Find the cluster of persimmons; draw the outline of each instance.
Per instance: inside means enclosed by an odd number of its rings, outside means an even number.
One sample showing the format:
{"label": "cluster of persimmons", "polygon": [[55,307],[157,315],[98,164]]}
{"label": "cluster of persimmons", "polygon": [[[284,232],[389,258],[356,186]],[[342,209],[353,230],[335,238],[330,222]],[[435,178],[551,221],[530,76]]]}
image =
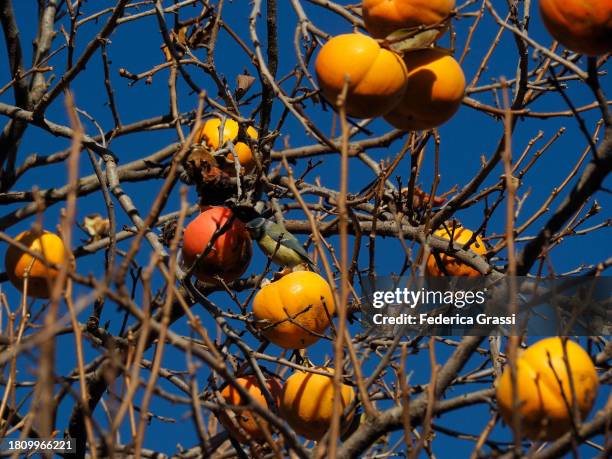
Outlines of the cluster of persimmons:
{"label": "cluster of persimmons", "polygon": [[[461,104],[465,88],[465,77],[459,64],[447,51],[431,46],[444,31],[455,4],[454,0],[363,0],[362,5],[364,22],[371,36],[355,33],[336,36],[328,41],[319,52],[315,67],[322,94],[334,106],[344,108],[349,116],[367,118],[382,116],[397,128],[407,130],[431,129],[449,120]],[[514,413],[518,416],[525,436],[534,439],[553,439],[570,430],[575,411],[585,418],[593,405],[598,387],[597,373],[589,355],[575,342],[558,338],[550,338],[538,342],[519,354],[512,371],[508,365],[496,382],[498,405],[504,420],[512,425]],[[329,283],[317,273],[303,269],[293,271],[260,287],[253,300],[252,311],[261,334],[271,342],[285,349],[303,349],[315,343],[328,329],[335,311],[334,298]],[[227,207],[214,206],[205,208],[184,230],[182,257],[188,273],[205,283],[232,282],[246,271],[252,256],[252,240],[243,222]],[[326,432],[331,421],[334,393],[331,368],[317,367],[312,371],[297,371],[283,383],[273,376],[267,380],[267,387],[279,412],[296,432],[308,439],[319,440]],[[540,8],[545,24],[553,36],[570,49],[590,55],[612,51],[610,22],[612,2],[540,0]],[[61,237],[49,231],[26,231],[17,236],[16,241],[30,250],[26,252],[14,244],[7,249],[5,264],[10,281],[26,295],[35,298],[49,298],[59,267],[69,259]],[[205,123],[195,137],[195,143],[216,151],[231,141],[231,152],[214,163],[231,172],[235,157],[245,172],[251,172],[257,163],[249,143],[257,139],[257,132],[252,126],[246,129],[247,142],[239,140],[239,125],[235,120],[212,118]],[[264,420],[246,408],[222,412],[220,420],[238,441],[264,441],[269,430]],[[426,261],[426,271],[429,276],[480,276],[477,270],[444,253],[433,253]],[[484,241],[456,223],[435,231],[434,236],[454,241],[481,256],[487,253]],[[245,375],[236,379],[262,406],[270,408],[255,376]],[[246,403],[232,384],[220,391],[227,404],[235,408]],[[405,42],[428,32],[426,43],[397,53],[391,45],[394,41]],[[342,410],[352,406],[355,396],[352,386],[341,384]],[[40,253],[46,262],[32,256],[30,252]],[[351,413],[343,419],[350,422]]]}
{"label": "cluster of persimmons", "polygon": [[[366,28],[371,36],[359,33],[345,34],[334,37],[323,46],[316,60],[315,70],[323,96],[333,105],[343,104],[348,116],[360,118],[370,118],[381,116],[398,129],[407,130],[421,130],[435,128],[450,119],[458,109],[464,96],[465,78],[460,65],[447,51],[428,46],[442,35],[454,5],[454,0],[417,1],[407,2],[397,1],[363,0],[362,12]],[[393,42],[408,44],[409,49],[402,54],[394,50]],[[424,37],[425,43],[417,37]],[[338,99],[344,93],[343,101]]]}
{"label": "cluster of persimmons", "polygon": [[[502,417],[509,425],[514,426],[514,412],[518,417],[523,435],[534,440],[552,440],[571,430],[574,420],[574,412],[578,411],[581,419],[585,419],[592,408],[597,394],[599,383],[596,370],[590,356],[577,343],[557,337],[551,337],[540,341],[519,353],[513,369],[509,364],[495,382],[497,400]],[[459,261],[450,254],[430,254],[426,264],[426,273],[430,276],[440,276],[473,277],[481,275],[477,270]],[[485,255],[487,251],[482,239],[469,230],[455,224],[436,231],[434,235],[443,239],[451,239],[460,246],[468,245],[469,250],[481,256]]]}
{"label": "cluster of persimmons", "polygon": [[[284,349],[303,349],[315,343],[328,327],[335,312],[335,305],[331,287],[325,279],[315,272],[304,270],[293,270],[274,281],[260,287],[253,300],[252,310],[256,325],[265,338]],[[187,226],[184,233],[182,253],[185,265],[194,267],[193,274],[202,282],[216,282],[220,278],[227,283],[233,281],[245,272],[251,259],[252,243],[249,234],[242,221],[233,217],[232,211],[225,207],[208,207]],[[332,368],[317,367],[318,373],[297,371],[282,384],[277,377],[267,378],[267,386],[279,412],[295,431],[307,438],[317,440],[323,436],[331,422],[333,401]],[[219,419],[238,440],[245,441],[245,432],[253,441],[265,440],[267,425],[261,418],[248,410],[235,411],[233,418],[224,413]],[[236,382],[248,390],[252,397],[268,409],[268,403],[254,375],[247,375],[237,378]],[[228,385],[220,392],[229,405],[243,405],[244,401],[234,386]],[[343,384],[341,393],[343,410],[350,405],[354,397],[353,388]]]}
{"label": "cluster of persimmons", "polygon": [[[554,337],[540,341],[521,353],[516,361],[514,379],[508,365],[496,382],[498,406],[505,421],[512,425],[514,412],[519,415],[524,435],[534,439],[554,439],[571,429],[575,408],[585,418],[593,405],[598,389],[597,373],[589,355],[575,342]],[[302,349],[315,343],[328,327],[335,312],[334,298],[329,283],[315,272],[297,270],[261,287],[253,299],[253,314],[262,334],[271,342],[285,349]],[[204,282],[233,281],[245,272],[252,256],[252,243],[243,223],[233,217],[230,209],[223,207],[209,207],[198,216],[185,228],[182,251],[185,266],[193,266],[192,274]],[[276,377],[267,378],[267,387],[279,412],[298,434],[317,441],[325,434],[331,421],[334,392],[331,376],[333,368],[317,367],[315,372],[298,370],[282,384]],[[58,270],[12,245],[6,255],[7,272],[12,283],[30,297],[47,298]],[[269,431],[266,422],[250,410],[240,409],[230,415],[223,411],[220,420],[238,441],[265,441]],[[66,259],[63,241],[55,234],[46,231],[36,237],[33,232],[22,233],[16,239],[34,252],[42,254],[49,263],[61,265]],[[439,254],[437,260],[432,253],[426,263],[427,275],[478,276],[478,271],[457,260],[451,255]],[[475,239],[469,249],[482,256],[487,252],[483,241],[465,228],[454,226],[435,232],[436,236],[465,244]],[[237,377],[236,383],[242,385],[258,403],[268,408],[268,403],[254,375]],[[239,406],[245,403],[233,385],[226,385],[221,394],[229,406]],[[348,408],[354,400],[354,391],[349,385],[341,384],[342,410]],[[348,423],[352,416],[350,412],[344,419]],[[226,228],[221,235],[216,234],[220,228]]]}
{"label": "cluster of persimmons", "polygon": [[[448,51],[433,45],[448,27],[455,0],[362,0],[362,13],[365,26],[370,35],[354,33],[335,36],[324,45],[316,59],[315,70],[323,96],[334,106],[343,105],[347,115],[358,118],[371,118],[381,116],[393,126],[402,130],[423,130],[438,127],[450,119],[457,111],[463,99],[466,82],[461,66]],[[609,1],[559,0],[542,0],[539,5],[543,20],[552,35],[571,50],[591,56],[612,51],[611,5]]]}

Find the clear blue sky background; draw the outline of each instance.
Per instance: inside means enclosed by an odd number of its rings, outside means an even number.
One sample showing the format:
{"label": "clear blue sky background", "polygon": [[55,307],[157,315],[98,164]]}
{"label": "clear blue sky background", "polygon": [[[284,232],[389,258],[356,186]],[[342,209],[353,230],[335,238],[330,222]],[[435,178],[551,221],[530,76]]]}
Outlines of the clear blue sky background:
{"label": "clear blue sky background", "polygon": [[[138,74],[164,61],[159,48],[162,41],[155,16],[121,25],[111,37],[112,44],[108,47],[113,84],[121,118],[124,124],[170,112],[166,70],[156,74],[150,86],[140,82],[132,86],[117,74],[121,67]],[[530,189],[530,197],[525,201],[519,224],[532,214],[567,175],[587,144],[573,118],[547,120],[528,119],[520,121],[513,138],[515,158],[540,130],[545,134],[539,148],[563,125],[568,129],[527,175],[521,194]],[[468,107],[462,107],[458,114],[441,129],[441,179],[439,190],[445,191],[457,184],[461,185],[479,169],[481,155],[491,156],[503,132],[502,123]],[[152,408],[156,414],[176,418],[176,423],[169,424],[153,419],[145,441],[147,447],[167,453],[175,452],[177,443],[188,448],[197,442],[188,407],[172,405],[156,397]],[[71,86],[77,105],[95,118],[106,131],[114,125],[104,90],[101,57],[97,52],[83,73]],[[557,273],[569,270],[581,264],[595,263],[609,256],[610,232],[609,228],[584,238],[572,236],[552,252],[551,258]],[[113,140],[110,147],[123,164],[151,153],[178,139],[172,129],[128,136]],[[244,53],[222,30],[216,54],[218,68],[232,84],[239,73],[246,69],[252,74],[257,73]],[[291,70],[296,62],[293,39],[296,17],[287,0],[279,2],[280,61],[279,76]],[[480,82],[484,84],[503,76],[510,79],[515,77],[517,54],[511,34],[505,33]],[[65,149],[70,144],[68,139],[56,138],[37,128],[29,128],[20,148],[18,163],[33,152],[46,155]],[[497,30],[490,16],[486,15],[472,42],[472,49],[463,66],[468,82],[472,79]],[[66,184],[66,166],[60,164],[28,172],[13,190],[30,190],[34,185],[44,190]],[[480,407],[446,415],[438,424],[477,435],[489,419],[487,407]],[[31,58],[31,44],[36,32],[37,9],[34,0],[19,0],[14,2],[27,64]],[[224,20],[249,44],[248,23],[251,1],[235,0],[224,5]],[[404,259],[398,241],[387,239],[378,244],[377,268],[380,274],[398,272]],[[306,12],[316,26],[331,34],[351,32],[351,24],[303,1]],[[143,215],[147,213],[161,182],[123,185]],[[444,438],[435,442],[434,453],[439,457],[466,457],[474,443]],[[289,118],[275,147],[281,148],[285,137],[292,148],[313,143],[296,120]],[[319,175],[324,186],[337,187],[339,162],[336,155],[329,155],[309,178]],[[58,339],[58,370],[66,372],[75,367],[74,345],[72,336]],[[357,160],[352,160],[349,189],[356,192],[373,179],[371,173]],[[409,358],[408,365],[413,383],[426,382],[431,374],[425,355]],[[105,211],[101,193],[78,199],[79,220],[89,213]],[[546,111],[568,110],[559,94],[549,93],[533,105],[531,110]],[[100,253],[77,260],[79,272],[101,275],[104,257]],[[332,115],[307,102],[307,111],[324,132],[331,132]],[[75,56],[79,55],[101,26],[91,21],[79,30]],[[464,225],[476,228],[482,220],[483,205],[479,205],[457,215]],[[551,42],[533,6],[530,35],[544,45]],[[577,106],[588,104],[593,99],[583,85],[570,83],[568,93]],[[179,105],[181,112],[196,109],[197,99],[182,82],[179,87]],[[425,190],[431,186],[433,171],[433,147],[429,149],[419,179]],[[110,321],[110,331],[118,332],[123,317],[109,301],[105,308],[102,322]],[[332,352],[328,342],[320,342],[307,351],[311,359],[319,365]],[[164,359],[165,366],[177,370],[186,369],[185,357],[168,347]],[[46,113],[48,119],[61,124],[68,123],[62,102],[59,98]],[[602,213],[590,221],[589,226],[610,217],[610,196],[600,192],[596,198],[603,207]],[[211,94],[216,93],[213,83],[202,71],[189,70],[194,80]],[[20,363],[21,371],[34,381],[37,363],[35,352],[30,359],[23,357]],[[458,49],[462,50],[471,20],[455,21]],[[58,413],[58,427],[64,429],[74,402],[67,396]],[[0,87],[10,80],[4,43],[0,48]],[[370,152],[376,160],[394,156],[401,148],[401,140],[388,148]],[[66,68],[66,53],[61,52],[50,61],[58,78]],[[44,225],[52,229],[58,222],[59,204],[45,212]],[[10,284],[1,284],[12,308],[16,309],[20,296]],[[91,1],[84,4],[83,13],[87,15],[115,2]],[[491,222],[488,235],[502,231],[505,223],[502,210]],[[265,260],[256,249],[249,272],[260,272]],[[386,132],[391,128],[379,119],[367,127],[375,134]],[[508,439],[508,428],[498,426],[490,438],[498,440]],[[585,122],[591,129],[598,120],[598,112],[584,113]],[[14,235],[30,226],[32,219],[9,228],[8,233]],[[201,314],[212,335],[216,334],[214,326],[197,304],[193,310]],[[94,173],[84,154],[81,158],[81,175]],[[165,210],[178,210],[179,199],[175,191]],[[231,299],[217,294],[214,299],[223,307],[231,308]],[[189,334],[187,325],[182,320],[172,327],[175,332]],[[117,204],[118,227],[130,222]],[[493,104],[493,99],[489,93],[473,95],[483,102]],[[398,170],[407,183],[409,164],[402,164]],[[209,373],[205,367],[199,371],[199,384],[204,384]],[[0,98],[2,102],[13,103],[12,92],[7,90]],[[198,14],[196,9],[187,8],[181,15],[182,19]],[[503,172],[499,167],[486,183],[493,184]],[[97,135],[94,125],[84,120],[88,135]],[[442,362],[448,354],[446,348],[439,347],[437,358]],[[494,1],[504,16],[507,10],[505,1]],[[259,38],[265,38],[264,21],[259,20]],[[53,49],[64,43],[63,35],[57,34]],[[105,418],[99,405],[95,416],[105,425]],[[88,360],[98,355],[98,351],[86,348]],[[5,216],[17,206],[3,206],[1,213]],[[611,88],[609,76],[601,80],[603,88]],[[137,259],[143,264],[148,260],[146,249]],[[600,394],[600,404],[610,391],[607,386]],[[532,228],[531,234],[546,220],[545,215]],[[86,309],[79,319],[84,322],[92,311]],[[279,101],[273,113],[278,116],[282,107]],[[162,380],[160,386],[173,391],[171,386]],[[593,455],[593,449],[585,449],[584,457]],[[33,311],[38,311],[44,303],[33,304]],[[272,345],[269,350],[280,355],[280,350]],[[376,362],[366,362],[366,373]],[[122,438],[128,438],[127,421]],[[195,193],[190,191],[190,201],[195,203]],[[564,194],[551,205],[554,210]],[[255,105],[245,108],[245,116]],[[298,174],[305,165],[297,165]],[[475,12],[477,5],[468,8]],[[470,362],[472,368],[479,362]]]}

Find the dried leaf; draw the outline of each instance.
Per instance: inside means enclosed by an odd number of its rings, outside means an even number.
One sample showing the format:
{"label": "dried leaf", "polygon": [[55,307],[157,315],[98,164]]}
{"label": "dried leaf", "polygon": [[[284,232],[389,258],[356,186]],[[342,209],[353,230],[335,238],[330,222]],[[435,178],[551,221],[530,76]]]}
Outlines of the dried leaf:
{"label": "dried leaf", "polygon": [[157,239],[166,247],[170,247],[172,241],[175,235],[177,227],[177,219],[171,219],[163,224],[160,229],[160,233]]}
{"label": "dried leaf", "polygon": [[108,236],[110,229],[110,222],[108,218],[103,218],[100,214],[96,213],[97,214],[93,214],[85,216],[82,225],[83,228],[90,237],[92,241],[96,241],[104,237]]}
{"label": "dried leaf", "polygon": [[[175,46],[178,55],[181,57],[184,55],[184,48],[188,46],[186,32],[187,34],[188,26],[184,26],[179,29],[178,33],[171,31],[169,35],[170,40]],[[161,47],[162,52],[164,55],[166,62],[170,62],[172,59],[172,55],[166,44],[162,44]]]}
{"label": "dried leaf", "polygon": [[[422,190],[419,186],[415,186],[413,193],[412,202],[412,207],[416,210],[423,209],[429,205],[430,199],[430,195]],[[440,196],[434,196],[432,204],[434,207],[442,205],[446,201],[446,197]],[[408,199],[408,188],[402,188],[402,196],[404,199]]]}
{"label": "dried leaf", "polygon": [[200,198],[199,205],[216,205],[223,204],[234,195],[236,188],[231,176],[218,167],[215,161],[200,160],[197,169],[192,161],[194,169],[192,172],[193,182],[195,184],[196,190]]}
{"label": "dried leaf", "polygon": [[213,24],[213,21],[208,21],[203,27],[197,26],[195,27],[190,35],[187,39],[187,43],[190,48],[196,48],[206,46],[210,39],[211,32]]}
{"label": "dried leaf", "polygon": [[400,53],[428,48],[448,29],[448,23],[444,22],[435,26],[422,31],[422,27],[402,29],[397,30],[388,36],[385,40],[390,48],[394,51]]}
{"label": "dried leaf", "polygon": [[256,80],[256,78],[250,75],[246,74],[241,74],[236,77],[236,82],[235,99],[239,99],[247,93]]}
{"label": "dried leaf", "polygon": [[187,157],[186,162],[191,164],[197,169],[201,168],[201,163],[204,162],[209,164],[212,166],[218,167],[219,165],[217,160],[208,147],[204,145],[193,145]]}

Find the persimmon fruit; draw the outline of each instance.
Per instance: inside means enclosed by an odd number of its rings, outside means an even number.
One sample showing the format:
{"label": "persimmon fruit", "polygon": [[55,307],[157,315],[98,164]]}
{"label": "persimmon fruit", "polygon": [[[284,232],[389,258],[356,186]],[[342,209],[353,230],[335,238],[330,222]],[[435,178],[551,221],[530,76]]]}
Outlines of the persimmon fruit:
{"label": "persimmon fruit", "polygon": [[[244,409],[244,410],[234,410],[234,422],[226,412],[222,412],[219,417],[220,421],[223,425],[234,438],[241,442],[246,442],[247,436],[256,441],[266,440],[265,434],[262,426],[268,426],[267,421],[253,411]],[[236,382],[246,390],[254,400],[267,409],[270,408],[259,383],[255,376],[251,375],[237,378]],[[245,405],[247,403],[234,386],[227,384],[220,393],[226,403],[235,406]],[[267,387],[277,407],[280,402],[281,386],[278,380],[274,378],[267,378],[266,383]]]}
{"label": "persimmon fruit", "polygon": [[[482,275],[477,270],[459,261],[454,256],[443,253],[438,253],[437,255],[431,254],[428,258],[426,265],[426,273],[430,276],[443,276],[447,274],[451,276],[460,277],[474,277]],[[455,225],[448,228],[444,227],[434,232],[434,236],[445,239],[450,240],[452,234],[455,245],[464,245],[472,239],[473,233],[472,231],[459,225]],[[475,240],[468,249],[481,256],[485,255],[487,251],[485,244],[479,236],[476,236]],[[441,263],[444,269],[440,267],[436,256],[439,257]]]}
{"label": "persimmon fruit", "polygon": [[[252,255],[252,243],[244,224],[237,218],[233,214],[229,208],[212,206],[207,208],[191,222],[187,226],[184,232],[182,252],[185,268],[188,269],[197,262],[192,272],[198,279],[204,282],[217,282],[214,276],[218,276],[226,282],[233,281],[246,271]],[[210,250],[204,255],[200,256],[207,248],[215,237]]]}
{"label": "persimmon fruit", "polygon": [[435,49],[425,49],[406,53],[404,58],[408,71],[406,90],[400,102],[384,118],[395,127],[402,130],[424,130],[438,127],[450,119],[458,110],[463,100],[466,82],[465,77],[460,65],[454,58],[443,51]]}
{"label": "persimmon fruit", "polygon": [[371,35],[377,38],[383,38],[400,29],[417,27],[423,25],[427,26],[439,23],[448,17],[455,5],[455,0],[362,0],[362,13],[366,28]]}
{"label": "persimmon fruit", "polygon": [[343,34],[332,38],[321,49],[316,59],[315,68],[318,82],[324,97],[336,108],[339,96],[347,83],[347,96],[345,102],[346,114],[358,118],[370,118],[383,115],[392,109],[404,92],[407,74],[406,66],[399,55],[392,51],[382,48],[374,38],[361,34]]}
{"label": "persimmon fruit", "polygon": [[[570,340],[566,341],[567,360],[569,364],[569,370],[564,358],[563,341],[559,336],[540,340],[521,353],[516,360],[516,376],[517,386],[513,392],[510,367],[506,366],[502,374],[496,382],[496,397],[501,414],[507,425],[512,425],[512,414],[517,408],[521,423],[521,432],[527,437],[534,440],[554,440],[571,429],[572,411],[577,407],[583,421],[586,417],[594,404],[599,384],[597,374],[591,358],[579,344]],[[575,401],[571,390],[570,376],[574,387]],[[513,403],[513,393],[518,399],[516,408]]]}
{"label": "persimmon fruit", "polygon": [[[234,149],[241,165],[248,172],[254,169],[256,162],[253,152],[247,143],[238,139],[240,126],[236,121],[230,118],[226,118],[223,128],[222,142],[220,142],[220,128],[222,120],[216,117],[207,120],[197,133],[194,140],[195,143],[205,143],[207,146],[216,151],[230,141],[234,144]],[[253,140],[258,140],[258,135],[257,130],[251,126],[246,127],[246,135]],[[233,163],[233,157],[232,153],[227,153],[226,158]],[[232,169],[232,165],[226,168]]]}
{"label": "persimmon fruit", "polygon": [[256,295],[253,301],[253,312],[259,327],[265,337],[272,342],[285,349],[299,349],[304,348],[316,342],[330,324],[330,320],[336,310],[331,289],[327,281],[316,273],[308,271],[295,271],[261,288]]}
{"label": "persimmon fruit", "polygon": [[[44,262],[11,244],[5,255],[5,269],[12,284],[19,290],[23,290],[25,277],[28,276],[27,295],[31,297],[45,299],[50,297],[52,286],[59,273],[57,269],[45,266]],[[66,262],[66,253],[64,243],[58,235],[49,231],[36,232],[28,229],[20,234],[14,239],[38,254],[50,263],[60,265]]]}
{"label": "persimmon fruit", "polygon": [[[333,413],[334,391],[332,376],[303,371],[297,371],[286,380],[282,390],[280,408],[280,414],[299,435],[311,440],[318,440],[323,436],[330,426]],[[341,409],[343,413],[351,403],[355,396],[353,388],[343,383],[340,390],[341,400]],[[315,369],[332,375],[335,371],[331,368],[320,367]],[[348,425],[353,417],[352,412],[342,420]]]}
{"label": "persimmon fruit", "polygon": [[547,29],[554,38],[570,50],[590,56],[594,56],[612,52],[612,0],[540,0],[539,5],[541,16]]}

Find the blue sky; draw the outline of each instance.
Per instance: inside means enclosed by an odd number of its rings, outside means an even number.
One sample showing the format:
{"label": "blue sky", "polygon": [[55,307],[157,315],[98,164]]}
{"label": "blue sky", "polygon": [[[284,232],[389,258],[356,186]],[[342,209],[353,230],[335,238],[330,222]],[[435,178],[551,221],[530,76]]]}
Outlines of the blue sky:
{"label": "blue sky", "polygon": [[[164,61],[159,48],[162,41],[155,16],[120,25],[111,38],[108,52],[111,63],[111,75],[122,122],[127,123],[169,112],[167,71],[158,72],[148,86],[142,81],[130,86],[129,81],[118,76],[120,67],[138,74]],[[567,130],[527,175],[521,193],[531,190],[519,220],[520,224],[535,211],[570,171],[587,144],[573,118],[539,120],[529,118],[519,121],[513,140],[515,157],[540,130],[544,133],[539,148],[563,126]],[[441,128],[440,190],[445,191],[457,184],[462,185],[480,168],[480,155],[491,156],[503,131],[502,123],[464,105],[455,117]],[[177,422],[169,425],[154,419],[148,431],[145,446],[164,452],[173,452],[177,441],[187,448],[197,442],[192,424],[186,417],[189,407],[176,407],[156,397],[153,407],[157,414],[175,417]],[[104,91],[101,58],[97,52],[71,87],[78,107],[90,114],[106,129],[112,128],[113,122]],[[606,229],[585,237],[571,237],[552,252],[551,258],[557,273],[569,270],[581,264],[593,264],[609,256],[610,230]],[[151,153],[177,140],[175,130],[169,130],[131,135],[113,140],[110,147],[123,164]],[[243,51],[222,30],[215,57],[218,69],[232,85],[235,77],[246,69],[252,74],[257,73]],[[285,75],[296,63],[293,40],[296,17],[288,1],[279,1],[280,62],[278,75]],[[516,50],[512,35],[505,33],[479,83],[485,84],[501,77],[513,78],[516,71]],[[491,16],[485,15],[463,66],[467,80],[471,81],[497,30]],[[33,152],[46,156],[69,146],[69,139],[56,138],[40,129],[30,127],[19,150],[19,162]],[[44,189],[61,186],[66,182],[66,166],[60,165],[30,171],[15,185],[14,190],[29,190],[34,186]],[[36,33],[36,2],[29,0],[14,1],[26,62],[30,61],[31,43]],[[489,419],[486,406],[445,416],[439,424],[478,434]],[[224,20],[249,44],[248,19],[251,1],[235,0],[224,5]],[[380,275],[399,270],[404,259],[398,241],[386,239],[378,244],[377,268]],[[352,31],[350,24],[307,2],[303,2],[306,12],[317,27],[333,35]],[[161,182],[125,184],[124,189],[133,199],[143,215],[147,213]],[[312,144],[313,140],[295,119],[289,118],[275,147],[282,148],[285,138],[292,147]],[[337,187],[339,172],[338,155],[330,155],[308,178],[319,176],[326,187]],[[440,457],[462,457],[471,450],[472,443],[457,440],[436,440],[434,452]],[[58,339],[58,371],[67,371],[75,366],[72,337]],[[349,187],[355,193],[372,180],[372,174],[357,160],[351,160]],[[550,92],[530,107],[535,111],[550,112],[568,110],[560,95]],[[427,355],[408,358],[413,383],[427,382],[429,376]],[[94,194],[78,199],[79,220],[89,213],[105,211],[101,193]],[[100,253],[77,260],[79,272],[101,276],[104,254]],[[332,113],[306,102],[307,112],[324,132],[331,133]],[[101,26],[93,21],[79,29],[75,55],[79,55]],[[568,93],[577,106],[585,105],[593,101],[589,91],[580,83],[569,83]],[[180,111],[195,110],[198,99],[183,82],[178,86]],[[479,205],[456,214],[466,227],[477,227],[482,220],[483,207]],[[428,148],[419,183],[427,190],[433,181],[433,146]],[[551,42],[534,7],[529,35],[545,45]],[[101,322],[110,321],[110,331],[118,332],[123,315],[108,301]],[[46,113],[48,119],[61,124],[68,124],[62,100],[58,99]],[[172,369],[183,369],[187,366],[183,355],[168,348],[163,363]],[[318,364],[332,351],[328,343],[320,342],[308,350],[309,357]],[[590,220],[590,226],[609,218],[610,195],[600,192],[595,198],[604,207],[600,215]],[[213,96],[216,92],[213,83],[203,72],[191,69],[190,73],[196,82]],[[458,46],[461,51],[472,20],[454,21]],[[394,156],[402,146],[401,140],[388,148],[370,151],[376,161]],[[59,205],[54,205],[44,214],[46,228],[53,228],[58,222]],[[502,232],[505,224],[502,210],[492,219],[487,235]],[[85,16],[115,2],[90,0],[82,8]],[[73,402],[69,396],[60,408],[58,427],[63,429]],[[56,77],[67,67],[65,53],[61,52],[51,60]],[[18,293],[8,284],[1,284],[11,306],[18,304]],[[376,120],[367,127],[376,135],[391,129],[383,120]],[[265,260],[256,248],[249,272],[259,272]],[[5,230],[12,236],[32,224],[31,218]],[[591,130],[598,119],[598,112],[592,111],[582,115]],[[36,359],[20,361],[25,375],[36,369]],[[93,173],[87,157],[83,154],[80,167],[82,176]],[[178,209],[179,198],[175,190],[164,212]],[[491,436],[495,439],[508,439],[508,429],[498,427]],[[214,334],[214,325],[197,304],[194,308]],[[0,87],[10,79],[7,66],[0,66]],[[190,334],[187,325],[181,320],[173,328],[177,333]],[[484,185],[494,184],[499,178],[503,169],[498,167]],[[116,206],[119,227],[129,223],[127,216]],[[409,164],[403,162],[397,170],[407,182]],[[472,95],[485,103],[494,103],[490,93]],[[230,306],[229,297],[215,294],[217,304]],[[11,90],[0,95],[1,102],[13,103]],[[183,19],[197,14],[197,9],[188,8],[180,15]],[[94,125],[84,120],[87,134],[97,135]],[[546,221],[546,214],[533,225],[530,235]],[[204,384],[209,372],[204,368],[199,371],[200,383]],[[4,42],[0,48],[0,62],[7,62]],[[602,78],[602,87],[611,89],[610,76]],[[448,349],[439,347],[438,360],[443,361]],[[148,260],[148,251],[144,250],[137,259],[142,263]],[[21,205],[2,207],[3,216]],[[275,106],[273,118],[281,113],[282,107],[279,101]],[[58,33],[53,48],[58,48],[64,39]],[[258,34],[265,37],[264,22],[260,20]],[[506,2],[494,1],[504,15]],[[88,348],[89,360],[99,352]],[[86,310],[80,318],[84,322],[91,311]],[[172,390],[166,381],[159,381],[162,387]],[[196,202],[193,190],[189,194],[190,202]],[[563,193],[552,205],[553,210],[563,197]],[[296,168],[298,174],[306,165],[300,163]],[[244,116],[255,107],[245,107]],[[33,306],[37,311],[43,304],[39,302]],[[104,419],[98,406],[98,419]],[[366,362],[367,369],[376,362]],[[272,353],[280,350],[271,345]]]}

